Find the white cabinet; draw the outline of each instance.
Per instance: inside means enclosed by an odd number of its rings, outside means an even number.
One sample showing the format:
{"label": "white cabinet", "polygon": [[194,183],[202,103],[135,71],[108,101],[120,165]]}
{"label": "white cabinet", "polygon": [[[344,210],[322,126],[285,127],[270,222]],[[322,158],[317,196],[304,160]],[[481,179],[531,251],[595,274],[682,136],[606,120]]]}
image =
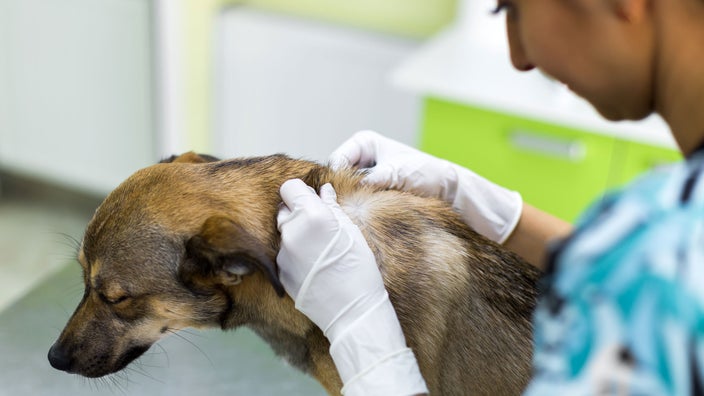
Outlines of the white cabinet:
{"label": "white cabinet", "polygon": [[417,143],[420,102],[417,95],[402,91],[390,83],[390,75],[399,63],[418,48],[419,43],[415,40],[257,11],[243,7],[233,7],[219,17],[217,30],[215,88],[217,92],[215,145],[217,153],[223,156],[262,155],[280,152],[294,156],[323,161],[340,144],[354,132],[361,129],[375,129],[391,137],[412,144]]}
{"label": "white cabinet", "polygon": [[146,0],[0,0],[0,167],[24,174],[50,180],[97,193],[106,193],[137,169],[156,161],[154,133],[151,4]]}

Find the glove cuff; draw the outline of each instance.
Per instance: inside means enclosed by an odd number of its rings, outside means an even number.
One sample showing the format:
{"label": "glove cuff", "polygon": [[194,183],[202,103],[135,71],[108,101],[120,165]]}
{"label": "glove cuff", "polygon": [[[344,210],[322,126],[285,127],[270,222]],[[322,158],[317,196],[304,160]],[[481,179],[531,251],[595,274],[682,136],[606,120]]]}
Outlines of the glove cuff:
{"label": "glove cuff", "polygon": [[520,219],[523,207],[523,201],[521,195],[516,191],[509,190],[482,177],[467,169],[454,164],[454,169],[457,173],[457,189],[452,204],[467,223],[476,231],[491,240],[500,244],[504,243],[512,233]]}
{"label": "glove cuff", "polygon": [[421,375],[414,355],[411,349],[405,348],[381,360],[371,367],[349,380],[343,387],[341,391],[342,395],[349,396],[409,396],[429,393],[427,387]]}
{"label": "glove cuff", "polygon": [[427,393],[427,389],[412,351],[407,347],[403,333],[394,310],[386,294],[385,299],[352,323],[342,332],[337,332],[331,339],[330,353],[337,368],[344,385],[342,392],[347,396],[368,395],[411,395]]}

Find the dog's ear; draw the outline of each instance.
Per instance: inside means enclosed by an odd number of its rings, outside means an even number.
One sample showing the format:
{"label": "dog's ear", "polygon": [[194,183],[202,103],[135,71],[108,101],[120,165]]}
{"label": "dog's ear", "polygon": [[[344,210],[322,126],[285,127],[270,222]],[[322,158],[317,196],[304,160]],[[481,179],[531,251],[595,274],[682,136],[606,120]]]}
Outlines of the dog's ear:
{"label": "dog's ear", "polygon": [[230,219],[223,216],[214,216],[207,219],[198,234],[190,238],[186,244],[186,259],[179,269],[179,276],[188,286],[197,287],[214,279],[222,285],[233,285],[239,283],[242,277],[260,270],[267,278],[274,288],[279,297],[283,297],[285,293],[284,287],[280,281],[275,264],[266,254],[265,246],[238,224]]}
{"label": "dog's ear", "polygon": [[173,155],[168,158],[161,160],[160,163],[202,163],[213,162],[220,161],[216,157],[205,154],[198,154],[194,152],[190,151],[180,155]]}

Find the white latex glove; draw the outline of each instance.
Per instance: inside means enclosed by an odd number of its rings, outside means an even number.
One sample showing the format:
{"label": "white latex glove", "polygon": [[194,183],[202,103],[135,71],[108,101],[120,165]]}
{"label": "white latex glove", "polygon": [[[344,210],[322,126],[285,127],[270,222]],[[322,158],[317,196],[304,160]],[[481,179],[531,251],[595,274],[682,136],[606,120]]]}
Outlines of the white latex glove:
{"label": "white latex glove", "polygon": [[398,319],[389,299],[373,254],[360,231],[338,205],[335,191],[329,183],[321,187],[319,196],[299,179],[284,182],[280,190],[284,205],[278,215],[278,227],[281,234],[281,247],[277,258],[282,283],[289,294],[295,301],[295,306],[321,328],[331,344],[330,352],[344,384],[342,391],[344,395],[412,395],[428,392],[412,351],[407,346]]}
{"label": "white latex glove", "polygon": [[330,161],[333,168],[351,167],[368,168],[369,173],[364,180],[368,183],[414,192],[418,194],[440,198],[451,204],[460,214],[468,225],[484,236],[498,243],[503,243],[510,236],[517,224],[521,214],[523,205],[520,194],[495,184],[467,169],[442,159],[437,158],[383,136],[373,131],[362,131],[355,134],[331,154]]}

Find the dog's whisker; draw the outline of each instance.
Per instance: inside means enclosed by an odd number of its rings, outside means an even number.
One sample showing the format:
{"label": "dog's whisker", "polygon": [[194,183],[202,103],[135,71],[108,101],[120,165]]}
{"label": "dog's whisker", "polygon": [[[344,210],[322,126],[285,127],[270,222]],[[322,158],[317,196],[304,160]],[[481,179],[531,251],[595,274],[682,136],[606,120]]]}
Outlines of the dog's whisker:
{"label": "dog's whisker", "polygon": [[99,392],[107,388],[109,388],[109,385],[106,378],[99,378],[93,380],[89,382],[91,385],[91,390],[92,388],[95,392]]}
{"label": "dog's whisker", "polygon": [[206,336],[199,332],[195,330],[183,329],[171,329],[169,330],[177,331],[180,333],[184,333],[189,335],[190,336],[202,338],[206,338]]}
{"label": "dog's whisker", "polygon": [[115,385],[114,382],[113,377],[109,376],[104,376],[106,377],[101,377],[101,380],[103,387],[110,389],[114,391],[115,389],[120,390],[120,388]]}
{"label": "dog's whisker", "polygon": [[[128,367],[137,369],[143,371],[144,373],[148,373],[146,369],[149,368],[164,368],[165,366],[161,364],[157,363],[145,363],[143,358],[147,357],[151,358],[157,356],[163,355],[163,352],[148,352],[143,354],[141,358],[135,361]],[[167,359],[168,361],[168,356]]]}
{"label": "dog's whisker", "polygon": [[207,359],[211,366],[215,366],[213,362],[212,361],[202,349],[196,344],[195,343],[184,336],[178,333],[179,332],[173,329],[169,328],[166,331],[174,335],[183,340],[191,345],[196,349]]}
{"label": "dog's whisker", "polygon": [[64,297],[72,296],[76,295],[80,292],[81,292],[85,289],[85,285],[81,282],[69,287],[65,289]]}
{"label": "dog's whisker", "polygon": [[167,351],[163,346],[158,343],[154,344],[158,347],[159,347],[166,359],[166,367],[170,367],[170,359]]}
{"label": "dog's whisker", "polygon": [[[148,374],[140,364],[136,361],[131,364],[123,369],[123,371],[119,372],[120,377],[130,383],[137,384],[139,383],[128,377],[128,373],[138,374],[151,380],[156,380],[155,378]],[[161,382],[162,381],[156,381]]]}
{"label": "dog's whisker", "polygon": [[123,395],[127,395],[129,380],[125,377],[117,375],[111,375],[106,378],[106,382],[110,383],[109,385],[113,391],[116,390]]}
{"label": "dog's whisker", "polygon": [[[62,239],[61,241],[58,241],[66,246],[71,247],[75,252],[76,254],[79,250],[81,245],[81,241],[77,238],[67,233],[61,232],[52,232],[55,234],[63,238]],[[73,257],[75,258],[75,254]]]}
{"label": "dog's whisker", "polygon": [[158,364],[149,364],[141,362],[135,366],[131,368],[136,369],[143,371],[144,373],[148,373],[146,370],[146,369],[151,368],[163,368],[163,366]]}
{"label": "dog's whisker", "polygon": [[[143,364],[140,364],[136,366],[132,365],[127,367],[126,370],[130,372],[138,374],[153,381],[157,382],[161,384],[165,384],[165,382],[153,376],[153,375],[146,371],[146,370],[143,366]],[[132,382],[134,381],[129,381]]]}
{"label": "dog's whisker", "polygon": [[60,260],[62,265],[76,265],[77,263],[75,254],[72,252],[68,252],[61,251],[57,252],[52,252],[48,254],[51,259],[55,259]]}
{"label": "dog's whisker", "polygon": [[159,365],[155,364],[149,365],[140,360],[139,363],[142,366],[147,367],[162,368],[170,366],[170,360],[167,352],[164,347],[157,343],[155,345],[159,347],[160,351],[154,351],[150,349],[150,352],[145,353],[143,356],[148,356],[153,357],[164,356],[166,360],[165,365]]}
{"label": "dog's whisker", "polygon": [[131,381],[127,375],[123,374],[122,376],[117,377],[113,377],[113,382],[119,391],[125,396],[129,394],[129,385],[132,384],[136,384],[135,382]]}
{"label": "dog's whisker", "polygon": [[87,384],[90,389],[96,393],[102,393],[106,389],[110,389],[114,393],[119,393],[125,395],[128,393],[127,384],[125,384],[130,382],[126,377],[122,377],[116,373],[108,376],[97,378],[93,378],[81,377],[81,381],[83,386]]}

